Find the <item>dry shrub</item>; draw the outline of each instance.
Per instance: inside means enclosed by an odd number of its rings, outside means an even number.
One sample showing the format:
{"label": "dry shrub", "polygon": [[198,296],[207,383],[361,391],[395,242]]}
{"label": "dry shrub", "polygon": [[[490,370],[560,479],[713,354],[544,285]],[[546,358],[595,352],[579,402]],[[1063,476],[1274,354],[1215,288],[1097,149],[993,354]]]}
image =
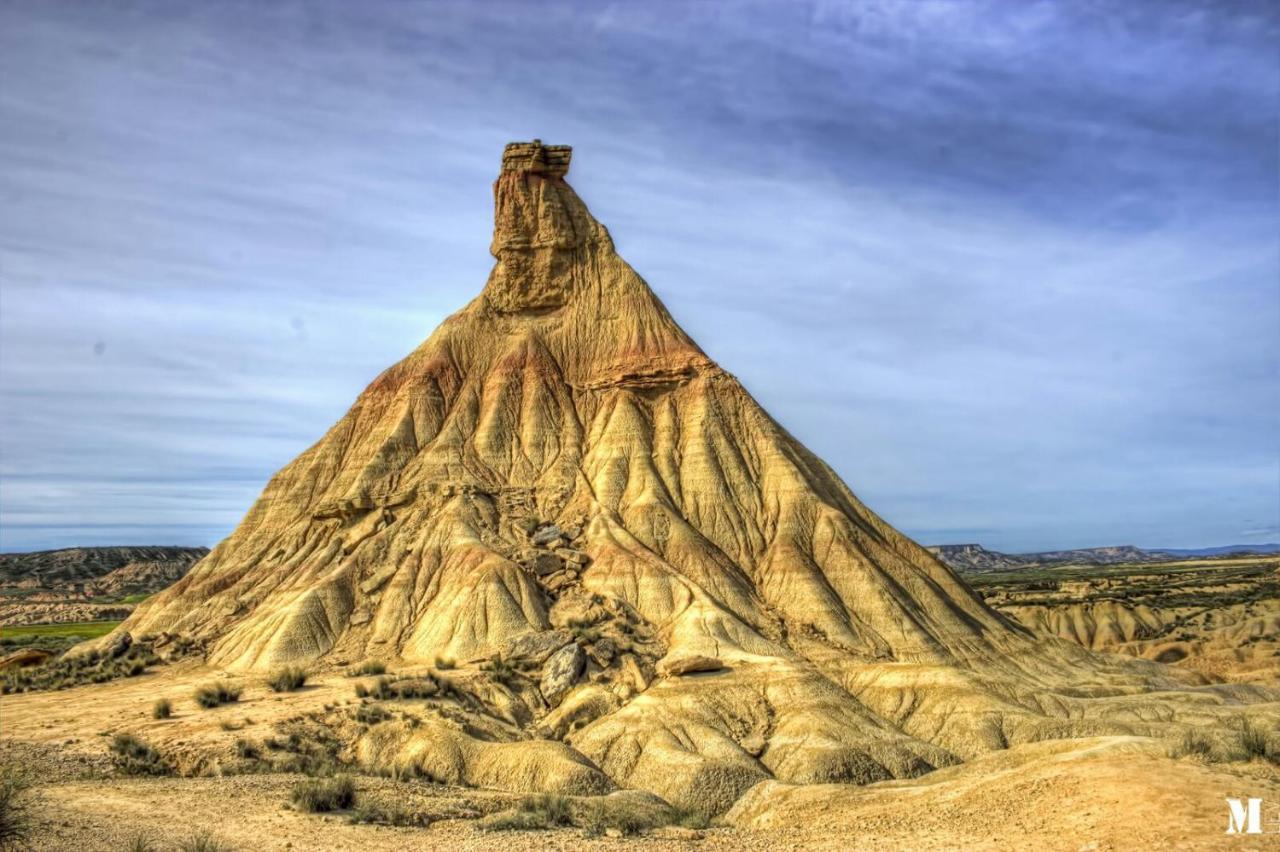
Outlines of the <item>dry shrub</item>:
{"label": "dry shrub", "polygon": [[353,780],[347,776],[335,776],[328,778],[318,778],[300,782],[294,786],[291,795],[291,803],[300,810],[311,813],[320,813],[348,809],[354,805],[356,798],[356,788]]}
{"label": "dry shrub", "polygon": [[178,852],[234,852],[234,847],[221,841],[208,832],[199,832],[180,842],[177,847]]}
{"label": "dry shrub", "polygon": [[386,674],[386,666],[383,662],[374,660],[367,660],[347,671],[347,677],[374,676]]}
{"label": "dry shrub", "polygon": [[28,838],[32,829],[31,803],[28,780],[11,766],[0,766],[0,848],[7,849],[26,848]]}
{"label": "dry shrub", "polygon": [[571,800],[567,797],[551,794],[542,794],[524,799],[513,809],[491,815],[480,822],[480,829],[490,831],[510,831],[543,830],[574,825]]}
{"label": "dry shrub", "polygon": [[172,774],[172,768],[159,752],[145,742],[130,734],[122,733],[115,735],[109,747],[115,769],[123,775],[138,776],[160,776]]}
{"label": "dry shrub", "polygon": [[268,686],[275,692],[285,692],[296,691],[306,684],[308,675],[304,669],[294,666],[287,666],[271,673],[267,681]]}
{"label": "dry shrub", "polygon": [[203,708],[208,709],[214,708],[224,704],[238,701],[242,692],[242,688],[223,682],[202,685],[196,690],[194,697],[197,704]]}

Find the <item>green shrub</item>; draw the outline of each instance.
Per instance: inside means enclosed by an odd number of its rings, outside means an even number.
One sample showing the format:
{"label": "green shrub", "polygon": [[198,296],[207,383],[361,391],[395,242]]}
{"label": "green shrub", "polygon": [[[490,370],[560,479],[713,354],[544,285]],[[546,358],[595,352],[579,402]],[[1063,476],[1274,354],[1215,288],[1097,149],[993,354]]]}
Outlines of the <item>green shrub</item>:
{"label": "green shrub", "polygon": [[318,778],[300,782],[293,787],[291,794],[291,803],[300,810],[311,813],[329,812],[351,808],[356,800],[356,788],[353,780],[346,776],[336,776],[328,778]]}
{"label": "green shrub", "polygon": [[159,752],[145,742],[130,734],[121,733],[115,735],[109,747],[116,770],[122,774],[133,776],[159,776],[172,774],[172,769]]}
{"label": "green shrub", "polygon": [[172,713],[172,705],[170,701],[162,698],[157,700],[153,705],[152,710],[152,716],[156,719],[167,719],[171,717]]}
{"label": "green shrub", "polygon": [[275,692],[290,692],[301,688],[306,683],[308,675],[301,667],[287,666],[272,673],[267,682],[270,688]]}
{"label": "green shrub", "polygon": [[201,708],[210,709],[224,704],[238,701],[242,691],[240,687],[223,682],[217,682],[199,687],[194,694],[195,701]]}
{"label": "green shrub", "polygon": [[0,766],[0,848],[10,849],[26,848],[28,837],[33,829],[27,780],[13,768],[8,766]]}

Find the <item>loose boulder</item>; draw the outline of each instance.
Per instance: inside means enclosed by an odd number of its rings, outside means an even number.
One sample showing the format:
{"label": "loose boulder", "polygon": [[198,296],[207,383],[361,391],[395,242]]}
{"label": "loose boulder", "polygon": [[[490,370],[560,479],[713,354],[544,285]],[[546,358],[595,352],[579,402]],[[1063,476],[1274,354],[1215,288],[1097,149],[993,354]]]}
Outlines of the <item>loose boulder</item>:
{"label": "loose boulder", "polygon": [[719,658],[699,655],[669,659],[665,659],[658,664],[658,673],[664,677],[678,677],[696,673],[702,673],[722,671],[727,668]]}
{"label": "loose boulder", "polygon": [[586,656],[581,646],[573,642],[554,653],[547,661],[540,686],[544,700],[552,707],[558,705],[563,698],[576,682],[585,668]]}

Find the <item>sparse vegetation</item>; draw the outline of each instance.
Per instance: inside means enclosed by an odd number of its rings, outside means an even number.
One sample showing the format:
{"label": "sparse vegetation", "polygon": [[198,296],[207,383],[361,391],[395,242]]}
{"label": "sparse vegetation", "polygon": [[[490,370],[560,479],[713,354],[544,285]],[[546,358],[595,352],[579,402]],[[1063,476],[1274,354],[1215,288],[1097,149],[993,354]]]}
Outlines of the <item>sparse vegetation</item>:
{"label": "sparse vegetation", "polygon": [[372,725],[385,721],[391,718],[391,714],[384,708],[376,704],[362,704],[356,708],[354,719],[361,724]]}
{"label": "sparse vegetation", "polygon": [[295,725],[283,738],[269,737],[261,743],[267,750],[281,754],[269,761],[276,770],[303,773],[318,777],[331,776],[338,765],[337,756],[341,745],[330,729],[322,726]]}
{"label": "sparse vegetation", "polygon": [[7,849],[25,848],[32,826],[29,785],[25,777],[19,774],[13,766],[0,766],[0,848]]}
{"label": "sparse vegetation", "polygon": [[242,692],[239,686],[223,682],[216,682],[201,686],[195,691],[194,698],[199,706],[206,709],[214,708],[221,705],[238,701]]}
{"label": "sparse vegetation", "polygon": [[517,673],[510,663],[503,659],[502,654],[496,654],[480,666],[481,670],[487,672],[493,680],[504,685],[511,685],[517,677]]}
{"label": "sparse vegetation", "polygon": [[514,808],[490,815],[479,823],[481,829],[488,831],[520,831],[547,830],[570,826],[582,828],[588,836],[596,837],[612,830],[627,837],[664,825],[679,825],[686,828],[703,829],[709,825],[706,817],[695,811],[618,798],[595,798],[576,801],[570,797],[551,794],[542,794],[525,798]]}
{"label": "sparse vegetation", "polygon": [[1239,735],[1240,745],[1244,760],[1250,760],[1255,759],[1268,760],[1274,763],[1280,763],[1280,752],[1271,748],[1266,733],[1247,721]]}
{"label": "sparse vegetation", "polygon": [[630,810],[623,810],[596,805],[589,809],[583,819],[583,827],[588,837],[599,837],[611,828],[624,836],[633,836],[652,826],[651,822],[645,820],[638,814]]}
{"label": "sparse vegetation", "polygon": [[1187,731],[1170,743],[1166,753],[1173,758],[1188,758],[1210,763],[1235,762],[1245,762],[1258,759],[1280,764],[1280,751],[1272,748],[1265,731],[1256,727],[1250,722],[1246,722],[1240,731],[1224,735],[1216,742],[1198,731]]}
{"label": "sparse vegetation", "polygon": [[686,828],[698,830],[707,829],[710,825],[710,821],[703,813],[690,809],[678,807],[673,807],[671,815],[671,824]]}
{"label": "sparse vegetation", "polygon": [[288,692],[297,690],[306,684],[308,675],[304,669],[294,666],[288,666],[271,673],[267,681],[270,688],[275,692]]}
{"label": "sparse vegetation", "polygon": [[433,697],[447,691],[434,675],[428,674],[420,678],[396,678],[388,676],[379,677],[371,686],[359,682],[355,687],[355,696],[362,698],[372,698],[382,700],[425,698]]}
{"label": "sparse vegetation", "polygon": [[1212,744],[1209,739],[1194,731],[1185,731],[1181,737],[1170,745],[1168,753],[1171,758],[1195,757],[1206,759],[1212,755],[1213,749]]}
{"label": "sparse vegetation", "polygon": [[456,668],[456,661],[451,658],[440,656],[435,657],[435,666],[438,670],[445,671]]}
{"label": "sparse vegetation", "polygon": [[154,840],[148,834],[136,834],[126,843],[126,847],[127,852],[158,852],[158,848]]}
{"label": "sparse vegetation", "polygon": [[479,825],[481,829],[489,831],[516,831],[543,830],[574,825],[571,800],[566,797],[552,794],[542,794],[524,799],[513,809],[494,814],[482,820]]}
{"label": "sparse vegetation", "polygon": [[172,774],[172,768],[159,752],[145,742],[130,734],[122,733],[114,736],[109,748],[115,768],[120,774],[132,776],[159,776]]}
{"label": "sparse vegetation", "polygon": [[172,715],[172,704],[170,700],[162,698],[155,701],[152,708],[152,717],[158,720],[163,719],[169,719]]}
{"label": "sparse vegetation", "polygon": [[[161,662],[149,644],[137,641],[113,654],[95,650],[70,656],[64,655],[39,665],[5,671],[0,678],[0,693],[17,693],[29,691],[56,690],[87,683],[102,683],[124,677],[132,677],[143,673],[147,667]],[[59,627],[62,625],[39,625],[39,627]]]}
{"label": "sparse vegetation", "polygon": [[207,832],[199,832],[180,842],[177,847],[178,852],[234,852],[233,847],[223,842]]}
{"label": "sparse vegetation", "polygon": [[587,622],[572,620],[569,623],[569,627],[574,638],[580,645],[590,645],[600,640],[602,635],[601,631],[597,628],[587,626]]}
{"label": "sparse vegetation", "polygon": [[385,674],[387,670],[385,664],[380,661],[370,660],[363,662],[357,666],[347,670],[347,677],[376,676]]}
{"label": "sparse vegetation", "polygon": [[367,804],[356,808],[350,816],[349,821],[354,824],[364,824],[383,825],[401,827],[414,827],[425,828],[431,824],[431,819],[427,814],[410,811],[395,805]]}
{"label": "sparse vegetation", "polygon": [[321,813],[350,809],[356,801],[356,788],[353,780],[347,776],[335,776],[327,778],[317,778],[300,782],[293,787],[290,799],[293,805],[301,811],[312,813]]}

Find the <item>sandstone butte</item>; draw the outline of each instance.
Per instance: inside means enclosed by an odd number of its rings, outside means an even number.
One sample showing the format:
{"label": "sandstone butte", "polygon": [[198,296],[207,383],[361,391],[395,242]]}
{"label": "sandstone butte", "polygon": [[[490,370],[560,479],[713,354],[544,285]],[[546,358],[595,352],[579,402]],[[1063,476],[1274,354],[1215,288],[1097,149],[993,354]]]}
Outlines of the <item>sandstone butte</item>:
{"label": "sandstone butte", "polygon": [[494,266],[482,292],[407,357],[377,377],[326,435],[275,475],[235,531],[176,584],[142,604],[118,631],[189,636],[205,645],[208,664],[234,672],[258,672],[289,663],[321,668],[372,659],[420,679],[456,664],[450,694],[421,725],[385,722],[360,733],[349,748],[360,762],[441,780],[514,789],[587,794],[634,787],[709,814],[723,813],[751,787],[913,777],[1020,743],[1106,734],[1166,735],[1182,726],[1240,726],[1246,717],[1274,712],[1276,695],[1265,686],[1212,684],[1198,674],[1037,637],[986,606],[949,568],[869,510],[825,463],[800,444],[682,330],[565,180],[571,150],[534,142],[507,145],[495,187]]}

